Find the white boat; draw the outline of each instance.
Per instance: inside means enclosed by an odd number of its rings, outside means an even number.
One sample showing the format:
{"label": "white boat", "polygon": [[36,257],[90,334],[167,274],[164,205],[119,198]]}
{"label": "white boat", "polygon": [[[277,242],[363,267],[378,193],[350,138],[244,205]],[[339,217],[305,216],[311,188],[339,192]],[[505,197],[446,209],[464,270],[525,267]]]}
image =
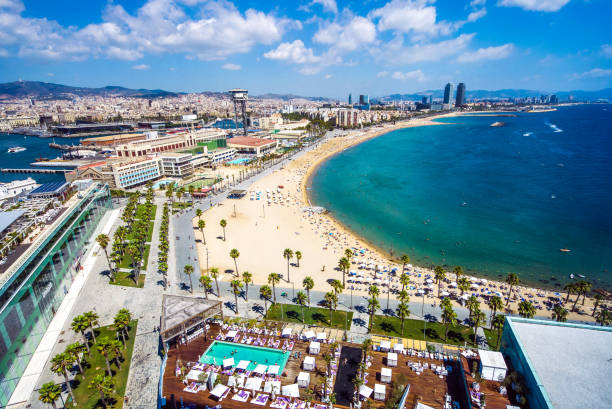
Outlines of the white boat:
{"label": "white boat", "polygon": [[16,153],[26,151],[26,148],[22,147],[11,147],[8,149],[8,153]]}

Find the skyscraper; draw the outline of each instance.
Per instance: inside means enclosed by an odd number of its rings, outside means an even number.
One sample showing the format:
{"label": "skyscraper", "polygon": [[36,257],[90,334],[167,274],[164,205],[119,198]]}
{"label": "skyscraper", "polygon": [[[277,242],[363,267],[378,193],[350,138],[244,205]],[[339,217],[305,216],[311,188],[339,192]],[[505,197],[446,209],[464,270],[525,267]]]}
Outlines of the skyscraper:
{"label": "skyscraper", "polygon": [[348,100],[348,104],[351,105],[352,105],[352,95],[353,94],[349,93]]}
{"label": "skyscraper", "polygon": [[367,95],[360,95],[359,98],[359,105],[362,105],[369,104],[369,96]]}
{"label": "skyscraper", "polygon": [[465,105],[465,99],[466,87],[465,83],[459,83],[457,87],[456,98],[455,106],[459,107]]}
{"label": "skyscraper", "polygon": [[453,84],[451,83],[447,83],[445,87],[444,93],[443,104],[450,104],[453,96]]}

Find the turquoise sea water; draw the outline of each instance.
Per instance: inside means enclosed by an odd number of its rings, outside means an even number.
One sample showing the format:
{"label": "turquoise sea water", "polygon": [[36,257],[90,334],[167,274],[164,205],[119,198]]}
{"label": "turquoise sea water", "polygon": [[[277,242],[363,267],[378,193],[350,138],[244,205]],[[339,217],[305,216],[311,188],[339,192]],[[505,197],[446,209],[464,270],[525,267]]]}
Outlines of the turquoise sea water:
{"label": "turquoise sea water", "polygon": [[[582,274],[597,287],[612,288],[612,244],[612,105],[582,105],[545,113],[521,113],[514,117],[459,117],[440,120],[447,124],[398,130],[363,143],[336,155],[320,167],[311,180],[310,198],[315,204],[327,207],[340,222],[383,250],[409,254],[416,265],[442,264],[450,267],[460,265],[472,273],[493,278],[505,277],[508,272],[517,272],[523,282],[548,287],[561,286],[567,282],[569,273]],[[490,127],[496,121],[505,122],[504,127]],[[560,252],[567,247],[572,252]]]}
{"label": "turquoise sea water", "polygon": [[234,358],[235,366],[242,360],[251,361],[247,369],[253,371],[257,364],[269,365],[280,365],[279,375],[283,371],[290,354],[291,353],[274,349],[234,343],[230,343],[218,341],[214,341],[207,350],[200,360],[201,363],[221,365],[224,359]]}

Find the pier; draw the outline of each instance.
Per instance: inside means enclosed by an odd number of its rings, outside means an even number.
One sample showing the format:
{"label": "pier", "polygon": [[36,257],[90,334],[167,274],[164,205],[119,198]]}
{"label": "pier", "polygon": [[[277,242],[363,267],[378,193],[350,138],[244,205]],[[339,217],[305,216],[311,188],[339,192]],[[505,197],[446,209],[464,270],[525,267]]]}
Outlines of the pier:
{"label": "pier", "polygon": [[3,173],[27,173],[48,174],[52,174],[67,173],[73,171],[72,169],[35,169],[25,168],[21,169],[15,168],[2,168],[0,171]]}

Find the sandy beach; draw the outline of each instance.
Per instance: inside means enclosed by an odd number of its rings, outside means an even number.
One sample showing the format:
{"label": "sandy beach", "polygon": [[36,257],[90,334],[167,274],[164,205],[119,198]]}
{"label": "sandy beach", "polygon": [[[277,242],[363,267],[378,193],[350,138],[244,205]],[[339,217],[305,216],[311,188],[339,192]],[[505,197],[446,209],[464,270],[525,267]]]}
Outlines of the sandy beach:
{"label": "sandy beach", "polygon": [[[351,269],[353,273],[346,288],[353,287],[354,294],[365,294],[370,283],[376,283],[380,288],[382,297],[386,296],[388,285],[393,289],[401,289],[398,278],[402,267],[339,223],[329,214],[321,214],[311,211],[306,192],[307,180],[323,161],[347,148],[396,129],[411,127],[445,125],[431,120],[450,114],[424,119],[419,119],[363,130],[352,131],[341,137],[332,138],[309,152],[291,161],[283,168],[254,183],[244,198],[236,200],[227,199],[220,205],[205,212],[202,217],[206,222],[205,235],[207,246],[201,241],[197,242],[201,271],[205,273],[207,266],[206,247],[208,251],[208,267],[218,267],[223,281],[233,280],[235,267],[234,261],[229,255],[231,249],[236,248],[241,254],[236,261],[239,273],[249,270],[256,285],[266,284],[268,274],[272,272],[282,274],[284,279],[278,286],[291,288],[293,282],[297,291],[302,289],[303,278],[310,275],[315,283],[315,290],[330,291],[329,279],[342,279],[342,273],[336,267],[346,248],[354,250]],[[433,272],[428,269],[410,265],[407,271],[410,275],[411,285],[409,292],[412,300],[420,299],[420,290],[426,290],[429,303],[439,303],[436,283],[432,284]],[[513,290],[513,299],[509,307],[515,314],[521,298],[529,300],[536,306],[537,315],[549,318],[551,314],[544,304],[548,297],[557,297],[553,291],[516,286]],[[478,294],[482,310],[488,311],[485,300],[487,295],[507,296],[508,286],[504,283],[467,276],[473,282],[468,294]],[[587,298],[586,303],[578,302],[577,312],[567,315],[570,320],[592,321],[592,300]],[[459,292],[455,287],[455,275],[449,271],[440,291],[458,296]],[[293,259],[287,273],[287,260],[282,256],[285,248],[302,252],[302,260]],[[219,221],[226,219],[225,240]],[[568,310],[576,296],[571,295]],[[195,231],[196,238],[201,239],[200,231]],[[560,294],[561,299],[565,301],[565,294]],[[197,227],[198,218],[192,222]],[[397,268],[397,275],[391,272]],[[291,282],[284,281],[288,276]]]}

